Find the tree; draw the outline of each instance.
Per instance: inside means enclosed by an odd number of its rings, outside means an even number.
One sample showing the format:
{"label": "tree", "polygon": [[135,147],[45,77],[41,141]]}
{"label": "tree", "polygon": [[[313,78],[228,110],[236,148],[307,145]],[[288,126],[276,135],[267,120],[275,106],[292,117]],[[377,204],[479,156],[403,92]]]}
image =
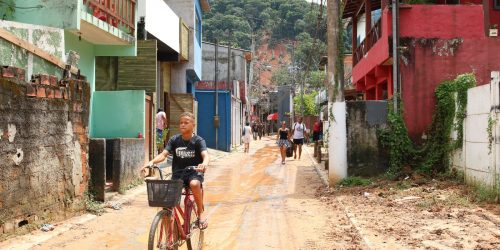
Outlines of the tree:
{"label": "tree", "polygon": [[296,40],[298,45],[295,49],[295,57],[294,59],[297,65],[301,68],[307,68],[310,70],[317,70],[319,66],[319,61],[323,55],[325,55],[327,51],[327,46],[325,42],[321,41],[310,36],[310,34],[306,32],[303,32],[296,36]]}
{"label": "tree", "polygon": [[306,79],[306,83],[308,88],[313,89],[318,89],[324,86],[327,79],[327,74],[323,71],[317,70],[319,71],[314,71],[310,72],[308,77]]}
{"label": "tree", "polygon": [[293,75],[289,70],[287,67],[282,67],[275,71],[274,71],[271,77],[271,83],[277,86],[290,85],[294,83]]}
{"label": "tree", "polygon": [[[300,114],[306,115],[307,116],[314,115],[318,115],[319,113],[315,99],[317,95],[317,91],[313,91],[313,92],[306,94],[305,93],[302,99],[300,96],[295,96],[294,99],[294,110],[295,110]],[[302,107],[304,107],[303,111]]]}

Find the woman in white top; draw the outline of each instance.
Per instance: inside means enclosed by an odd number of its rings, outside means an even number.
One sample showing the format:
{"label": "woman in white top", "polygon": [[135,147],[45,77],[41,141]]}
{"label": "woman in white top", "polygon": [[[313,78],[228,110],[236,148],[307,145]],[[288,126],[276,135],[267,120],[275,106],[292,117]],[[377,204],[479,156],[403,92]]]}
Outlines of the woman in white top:
{"label": "woman in white top", "polygon": [[249,151],[249,145],[252,139],[252,135],[253,133],[251,128],[249,122],[247,122],[243,129],[243,134],[242,138],[243,142],[245,145],[244,149],[244,153],[248,153]]}
{"label": "woman in white top", "polygon": [[294,151],[294,159],[296,159],[297,157],[297,147],[298,149],[298,159],[300,160],[302,151],[302,146],[304,143],[304,138],[307,137],[307,132],[305,124],[303,122],[302,117],[299,117],[297,122],[293,125],[292,130],[293,137]]}

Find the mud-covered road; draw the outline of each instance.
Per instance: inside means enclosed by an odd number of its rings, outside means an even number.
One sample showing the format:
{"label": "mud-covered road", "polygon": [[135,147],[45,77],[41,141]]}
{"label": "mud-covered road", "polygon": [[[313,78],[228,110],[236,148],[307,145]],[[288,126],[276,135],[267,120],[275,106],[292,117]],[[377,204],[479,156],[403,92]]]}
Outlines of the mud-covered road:
{"label": "mud-covered road", "polygon": [[[250,153],[246,155],[240,151],[229,153],[219,153],[206,174],[205,187],[206,192],[205,201],[209,225],[205,233],[204,249],[244,249],[424,249],[500,249],[500,220],[498,215],[469,202],[460,193],[460,187],[432,180],[420,186],[390,182],[364,187],[325,189],[314,167],[314,163],[305,151],[301,160],[288,159],[286,165],[281,165],[278,150],[273,138],[252,142]],[[57,224],[54,231],[46,233],[38,231],[21,237],[12,238],[0,244],[0,249],[146,249],[148,232],[153,217],[159,209],[148,207],[145,186],[140,186],[122,198],[123,204],[120,210],[106,209],[106,213],[98,217],[87,215]]]}

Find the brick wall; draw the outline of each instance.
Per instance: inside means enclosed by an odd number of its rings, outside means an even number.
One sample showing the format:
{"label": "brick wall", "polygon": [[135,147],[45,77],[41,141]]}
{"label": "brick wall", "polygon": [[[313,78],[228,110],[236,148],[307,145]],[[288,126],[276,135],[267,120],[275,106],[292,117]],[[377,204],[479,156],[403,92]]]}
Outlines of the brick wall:
{"label": "brick wall", "polygon": [[66,218],[85,210],[84,193],[87,187],[88,175],[88,147],[87,128],[89,112],[90,89],[88,83],[82,80],[71,80],[59,82],[57,78],[44,75],[36,77],[29,84],[15,75],[22,70],[2,67],[0,81],[0,234],[15,231],[17,227],[26,223],[37,223]]}

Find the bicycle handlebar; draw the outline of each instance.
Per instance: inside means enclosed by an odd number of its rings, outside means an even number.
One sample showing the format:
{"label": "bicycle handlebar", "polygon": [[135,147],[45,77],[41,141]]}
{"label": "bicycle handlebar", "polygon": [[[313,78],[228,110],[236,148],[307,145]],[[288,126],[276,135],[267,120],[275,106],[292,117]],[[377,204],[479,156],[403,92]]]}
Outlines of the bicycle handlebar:
{"label": "bicycle handlebar", "polygon": [[[195,171],[199,168],[196,166],[188,166],[188,167],[174,171],[173,171],[165,176],[166,177],[173,175],[175,173],[190,171]],[[160,179],[163,180],[164,178],[162,171],[157,165],[153,165],[151,166],[146,166],[146,168],[153,169],[158,169],[160,175]]]}

